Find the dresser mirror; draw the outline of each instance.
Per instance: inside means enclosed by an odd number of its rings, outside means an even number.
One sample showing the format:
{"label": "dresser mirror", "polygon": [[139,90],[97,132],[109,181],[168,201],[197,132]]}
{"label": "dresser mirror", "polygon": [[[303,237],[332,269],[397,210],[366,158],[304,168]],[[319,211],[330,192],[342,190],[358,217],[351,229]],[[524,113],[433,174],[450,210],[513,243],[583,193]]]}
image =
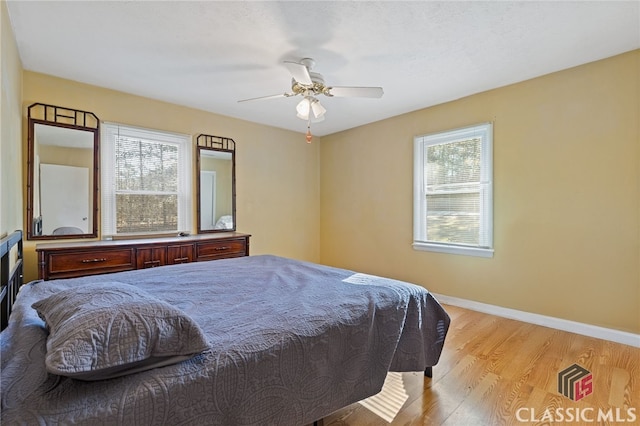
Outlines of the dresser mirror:
{"label": "dresser mirror", "polygon": [[27,187],[27,240],[49,239],[92,238],[97,237],[97,204],[99,149],[99,120],[93,113],[50,105],[35,103],[28,108],[28,164]]}
{"label": "dresser mirror", "polygon": [[229,138],[202,134],[197,137],[196,149],[197,197],[197,233],[227,232],[236,230],[235,169],[235,142]]}

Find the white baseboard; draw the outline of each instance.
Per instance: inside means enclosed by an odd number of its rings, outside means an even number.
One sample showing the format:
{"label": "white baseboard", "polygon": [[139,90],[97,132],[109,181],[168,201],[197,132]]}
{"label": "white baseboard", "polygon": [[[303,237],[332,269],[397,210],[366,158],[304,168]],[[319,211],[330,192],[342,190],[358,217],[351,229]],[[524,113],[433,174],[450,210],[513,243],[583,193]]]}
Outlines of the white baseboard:
{"label": "white baseboard", "polygon": [[636,334],[572,321],[538,314],[516,310],[469,300],[433,293],[433,294],[439,302],[493,315],[512,319],[547,327],[619,343],[636,347],[640,347],[640,334]]}

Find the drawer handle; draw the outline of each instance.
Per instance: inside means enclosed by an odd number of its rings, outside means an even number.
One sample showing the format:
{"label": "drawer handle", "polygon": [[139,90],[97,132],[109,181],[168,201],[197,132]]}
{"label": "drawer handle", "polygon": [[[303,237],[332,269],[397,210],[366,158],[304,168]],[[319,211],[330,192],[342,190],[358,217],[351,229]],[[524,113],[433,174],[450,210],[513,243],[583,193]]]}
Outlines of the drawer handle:
{"label": "drawer handle", "polygon": [[224,246],[220,247],[216,247],[215,250],[218,251],[227,250],[231,248],[232,247],[227,246]]}
{"label": "drawer handle", "polygon": [[185,263],[189,261],[189,258],[187,257],[182,257],[180,258],[176,258],[174,259],[174,263],[179,263],[177,262],[184,263]]}
{"label": "drawer handle", "polygon": [[155,260],[151,261],[148,261],[144,262],[144,264],[145,266],[152,265],[152,267],[155,266],[159,266],[160,262],[161,264],[160,260]]}
{"label": "drawer handle", "polygon": [[85,263],[89,263],[104,262],[108,260],[105,258],[95,258],[93,259],[85,259],[80,262]]}

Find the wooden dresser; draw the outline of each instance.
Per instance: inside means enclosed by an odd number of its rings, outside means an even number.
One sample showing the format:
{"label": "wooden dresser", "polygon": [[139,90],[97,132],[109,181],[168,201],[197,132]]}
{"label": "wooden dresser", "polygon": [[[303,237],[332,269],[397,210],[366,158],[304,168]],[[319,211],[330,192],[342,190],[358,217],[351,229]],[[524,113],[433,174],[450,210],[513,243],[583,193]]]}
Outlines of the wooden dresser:
{"label": "wooden dresser", "polygon": [[250,235],[234,232],[226,232],[179,237],[145,239],[37,244],[36,249],[38,261],[39,278],[46,280],[77,277],[147,268],[182,263],[248,256]]}

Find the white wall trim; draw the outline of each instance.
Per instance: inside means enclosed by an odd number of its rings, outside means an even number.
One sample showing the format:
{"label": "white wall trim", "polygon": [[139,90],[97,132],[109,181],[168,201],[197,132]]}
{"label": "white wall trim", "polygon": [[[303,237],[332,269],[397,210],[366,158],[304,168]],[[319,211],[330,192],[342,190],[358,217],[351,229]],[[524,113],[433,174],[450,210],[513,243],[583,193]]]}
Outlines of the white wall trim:
{"label": "white wall trim", "polygon": [[568,320],[512,309],[444,295],[432,293],[439,302],[472,310],[489,314],[534,324],[547,327],[619,343],[635,347],[640,347],[640,334],[636,334]]}
{"label": "white wall trim", "polygon": [[494,249],[466,246],[460,246],[444,244],[437,244],[426,242],[415,241],[412,246],[416,250],[437,252],[451,254],[464,255],[488,258],[492,258],[494,253]]}

